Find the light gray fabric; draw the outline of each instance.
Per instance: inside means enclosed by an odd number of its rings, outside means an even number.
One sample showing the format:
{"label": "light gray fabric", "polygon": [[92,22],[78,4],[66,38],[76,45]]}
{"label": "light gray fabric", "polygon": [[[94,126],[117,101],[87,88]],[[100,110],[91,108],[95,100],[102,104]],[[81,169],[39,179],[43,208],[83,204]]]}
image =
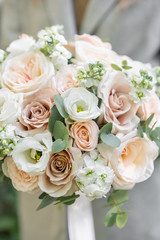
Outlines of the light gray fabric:
{"label": "light gray fabric", "polygon": [[[155,65],[160,64],[160,0],[138,0],[127,8],[120,9],[118,6],[118,0],[91,0],[87,8],[80,32],[81,33],[88,33],[95,34],[104,39],[109,38],[113,46],[113,49],[119,53],[128,55],[132,58],[146,62],[151,62]],[[105,209],[101,208],[105,203],[105,199],[101,200],[97,200],[93,202],[93,208],[95,219],[95,224],[97,240],[150,240],[156,240],[160,239],[160,182],[159,178],[160,162],[158,159],[155,165],[155,171],[152,177],[147,181],[143,183],[137,184],[135,188],[130,192],[130,197],[133,201],[127,205],[127,209],[133,211],[129,216],[128,224],[123,230],[119,230],[115,227],[111,229],[106,229],[103,225],[103,218],[105,214]],[[70,39],[76,32],[72,1],[70,0],[39,0],[40,5],[35,5],[29,0],[5,0],[4,3],[1,23],[2,31],[0,34],[0,46],[6,47],[10,41],[16,38],[20,33],[24,32],[33,35],[41,28],[54,24],[65,24],[66,37]],[[29,212],[28,208],[19,207],[23,213],[23,224],[22,233],[25,235],[21,240],[25,240],[27,232],[25,228],[25,222],[31,221],[33,215],[34,221],[41,216],[36,214],[33,210]],[[47,214],[43,212],[44,216],[43,219],[46,223],[54,212],[46,209]],[[24,196],[21,200],[22,207],[30,202]],[[32,231],[33,237],[27,239],[45,239],[35,235],[35,231]],[[62,237],[53,238],[53,240],[64,240],[68,237],[63,235]],[[48,240],[51,232],[48,225],[48,236],[46,232],[46,240]],[[39,226],[39,232],[43,231],[43,222]],[[63,220],[65,217],[65,213],[61,214]],[[35,196],[31,197],[35,201]],[[26,210],[28,211],[25,219]]]}

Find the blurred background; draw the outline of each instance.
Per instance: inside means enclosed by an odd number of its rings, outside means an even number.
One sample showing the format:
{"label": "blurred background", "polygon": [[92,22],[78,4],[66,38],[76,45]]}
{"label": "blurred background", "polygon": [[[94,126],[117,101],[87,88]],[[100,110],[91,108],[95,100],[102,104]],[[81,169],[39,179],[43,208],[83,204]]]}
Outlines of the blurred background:
{"label": "blurred background", "polygon": [[[154,65],[160,65],[160,0],[0,0],[0,48],[5,49],[11,41],[15,39],[24,32],[30,35],[36,36],[37,32],[45,27],[55,24],[64,24],[65,36],[68,39],[72,39],[75,33],[79,34],[86,33],[97,35],[103,39],[109,39],[113,46],[114,50],[121,54],[128,55],[133,58],[145,62],[150,62]],[[130,216],[128,224],[125,229],[120,231],[115,228],[111,229],[105,229],[102,220],[104,215],[104,211],[101,207],[106,202],[103,200],[93,202],[94,213],[96,217],[95,224],[97,240],[117,240],[126,239],[135,240],[139,239],[144,240],[160,240],[160,217],[158,213],[160,210],[160,184],[159,177],[160,165],[158,160],[155,165],[155,173],[149,181],[137,185],[130,195],[132,201],[128,209],[134,211]],[[19,234],[22,230],[19,226],[18,222],[19,208],[19,196],[13,188],[9,179],[4,179],[3,183],[0,175],[0,240],[25,240],[34,239],[27,236],[20,237]],[[30,204],[36,199],[31,197],[29,202],[23,197],[20,204],[29,208]],[[38,230],[42,226],[35,226],[36,222],[32,222],[33,227]],[[25,208],[21,209],[21,218],[25,213]],[[40,234],[36,236],[36,239],[43,240]],[[62,240],[60,238],[51,240]],[[46,240],[52,239],[46,237]]]}

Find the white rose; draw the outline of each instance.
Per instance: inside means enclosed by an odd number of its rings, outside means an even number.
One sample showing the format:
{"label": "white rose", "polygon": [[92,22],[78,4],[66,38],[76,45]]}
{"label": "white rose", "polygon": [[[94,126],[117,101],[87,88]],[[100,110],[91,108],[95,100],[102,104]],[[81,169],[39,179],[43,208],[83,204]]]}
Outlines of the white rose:
{"label": "white rose", "polygon": [[114,171],[115,175],[114,179],[113,184],[114,189],[131,189],[136,183],[144,181],[150,177],[154,169],[154,161],[158,156],[158,148],[155,142],[149,140],[146,136],[143,138],[138,137],[136,131],[136,130],[121,138],[121,143],[120,147],[115,149],[112,154],[109,160],[111,166]]}
{"label": "white rose", "polygon": [[23,98],[21,94],[15,94],[10,91],[7,89],[0,89],[0,125],[2,126],[4,124],[10,123],[14,123],[15,120],[20,116],[21,110],[21,105]]}
{"label": "white rose", "polygon": [[31,37],[26,35],[22,35],[22,37],[21,38],[16,40],[11,43],[7,49],[7,51],[14,55],[21,54],[21,53],[29,51],[35,44],[35,40]]}
{"label": "white rose", "polygon": [[52,63],[41,52],[35,51],[30,51],[16,56],[10,55],[5,61],[2,65],[2,70],[1,81],[2,87],[9,88],[12,92],[17,93],[24,93],[27,95],[34,94],[32,93],[36,92],[45,86],[51,86],[54,76],[54,67]]}
{"label": "white rose", "polygon": [[52,139],[51,135],[47,132],[48,133],[38,134],[33,137],[27,137],[23,139],[22,138],[16,146],[12,154],[13,159],[17,166],[19,170],[21,170],[30,174],[31,175],[38,175],[42,173],[45,169],[48,163],[49,159],[49,152],[51,151]]}
{"label": "white rose", "polygon": [[118,71],[108,71],[106,75],[99,85],[98,90],[98,95],[102,100],[102,106],[101,108],[103,113],[99,119],[99,123],[103,123],[112,122],[113,124],[113,132],[121,131],[122,132],[126,133],[130,131],[138,125],[139,119],[136,115],[137,109],[138,109],[138,105],[133,102],[130,98],[130,95],[131,87],[126,77],[122,72]]}
{"label": "white rose", "polygon": [[80,122],[82,122],[88,120],[95,119],[99,116],[101,112],[99,108],[98,107],[98,98],[92,93],[88,91],[84,88],[82,87],[78,87],[80,88],[72,88],[63,93],[62,96],[64,100],[64,105],[65,109],[69,115],[69,117],[73,120]]}

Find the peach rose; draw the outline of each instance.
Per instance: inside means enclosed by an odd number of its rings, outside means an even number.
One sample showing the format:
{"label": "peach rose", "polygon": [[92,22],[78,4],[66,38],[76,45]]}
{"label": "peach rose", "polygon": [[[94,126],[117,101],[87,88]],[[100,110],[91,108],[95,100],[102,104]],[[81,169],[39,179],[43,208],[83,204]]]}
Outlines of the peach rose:
{"label": "peach rose", "polygon": [[43,126],[47,126],[47,125],[49,118],[51,109],[54,104],[54,100],[53,99],[55,92],[52,88],[49,88],[47,87],[43,89],[32,95],[25,97],[22,106],[20,121],[20,122],[25,129],[28,130],[39,129],[43,127]]}
{"label": "peach rose", "polygon": [[158,148],[155,142],[149,140],[146,136],[143,138],[138,137],[136,131],[134,131],[121,139],[122,143],[121,143],[120,147],[115,149],[110,157],[109,161],[111,166],[114,171],[115,175],[113,182],[113,185],[114,189],[131,189],[136,183],[144,181],[150,177],[153,172],[154,168],[154,161],[158,156]]}
{"label": "peach rose", "polygon": [[90,151],[96,148],[98,141],[98,137],[99,129],[97,124],[92,120],[85,122],[77,122],[73,124],[70,130],[70,134],[73,139],[74,137],[74,147],[76,147],[83,151]]}
{"label": "peach rose", "polygon": [[39,189],[38,184],[38,176],[31,176],[27,173],[21,170],[19,170],[11,157],[6,157],[2,166],[3,171],[5,175],[11,179],[13,185],[17,191],[27,192],[29,193],[33,193],[37,191]]}
{"label": "peach rose", "polygon": [[42,191],[47,193],[48,194],[53,197],[59,197],[64,195],[68,193],[69,190],[70,192],[73,185],[77,170],[81,167],[82,163],[81,153],[79,149],[75,148],[69,148],[71,149],[64,150],[60,152],[55,154],[51,154],[49,162],[47,166],[45,174],[39,176],[39,186]]}
{"label": "peach rose", "polygon": [[60,95],[65,91],[70,88],[77,87],[78,84],[75,78],[74,77],[74,76],[76,72],[74,65],[68,65],[61,70],[57,72],[55,78],[54,83],[54,87],[56,90]]}
{"label": "peach rose", "polygon": [[112,72],[114,71],[108,71],[106,75],[100,84],[98,90],[98,95],[102,100],[102,111],[103,113],[99,119],[99,123],[103,123],[112,122],[113,124],[113,132],[121,131],[122,132],[126,133],[130,131],[137,126],[139,119],[136,115],[137,109],[138,109],[138,105],[134,103],[134,102],[130,100],[130,96],[129,94],[131,90],[131,87],[128,82],[125,76],[122,72],[118,71]]}
{"label": "peach rose", "polygon": [[16,56],[12,56],[8,57],[2,66],[2,74],[1,79],[2,87],[5,87],[9,89],[15,93],[24,93],[27,95],[32,94],[42,88],[46,85],[51,85],[54,77],[54,67],[52,63],[40,52],[38,52],[30,51],[30,52],[19,54],[21,55]]}
{"label": "peach rose", "polygon": [[153,92],[152,92],[150,97],[148,101],[147,102],[143,102],[141,106],[138,109],[137,114],[141,120],[147,120],[147,117],[148,119],[150,115],[154,113],[155,114],[153,119],[151,123],[151,125],[155,123],[157,121],[156,127],[158,125],[160,125],[160,101],[157,95]]}

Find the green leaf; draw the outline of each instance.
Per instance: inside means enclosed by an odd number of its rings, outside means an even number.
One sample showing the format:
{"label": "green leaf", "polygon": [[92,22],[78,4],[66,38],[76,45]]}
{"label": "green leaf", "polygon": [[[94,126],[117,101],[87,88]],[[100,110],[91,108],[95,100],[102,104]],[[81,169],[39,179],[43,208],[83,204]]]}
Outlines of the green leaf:
{"label": "green leaf", "polygon": [[122,70],[119,66],[115,64],[111,64],[111,66],[114,70],[118,71],[122,71]]}
{"label": "green leaf", "polygon": [[40,210],[49,205],[55,201],[55,198],[52,197],[48,195],[46,195],[43,199],[39,206],[38,206],[37,210]]}
{"label": "green leaf", "polygon": [[107,201],[107,205],[105,205],[106,207],[109,206],[113,207],[114,205],[118,206],[122,206],[125,203],[129,201],[128,191],[126,190],[114,190],[108,198]]}
{"label": "green leaf", "polygon": [[44,192],[37,198],[42,199],[47,195],[45,192]]}
{"label": "green leaf", "polygon": [[49,196],[50,195],[46,195],[43,199],[41,203],[37,209],[38,210],[39,210],[53,203],[54,201],[56,206],[58,204],[63,204],[68,205],[73,204],[80,195],[73,193],[73,194],[69,196],[57,197],[57,198]]}
{"label": "green leaf", "polygon": [[100,136],[101,140],[106,144],[112,147],[116,148],[120,146],[121,142],[119,139],[119,138],[112,134],[106,134],[102,132]]}
{"label": "green leaf", "polygon": [[115,207],[114,207],[110,209],[107,213],[104,219],[104,224],[106,227],[110,227],[114,225],[116,222],[116,218],[118,213],[118,209]]}
{"label": "green leaf", "polygon": [[127,64],[127,60],[123,60],[122,62],[123,66],[127,66],[128,62]]}
{"label": "green leaf", "polygon": [[64,141],[61,139],[57,139],[57,140],[53,142],[52,147],[52,152],[55,153],[59,152],[65,149],[66,149],[66,145]]}
{"label": "green leaf", "polygon": [[144,137],[143,130],[139,122],[137,129],[138,130],[138,134],[142,139]]}
{"label": "green leaf", "polygon": [[122,66],[123,69],[128,70],[133,68],[130,66]]}
{"label": "green leaf", "polygon": [[127,214],[124,212],[117,214],[116,219],[116,223],[117,227],[121,229],[126,225],[128,218]]}
{"label": "green leaf", "polygon": [[49,119],[48,127],[50,132],[53,134],[54,127],[55,123],[57,120],[63,122],[64,122],[64,120],[57,109],[58,108],[54,105],[51,110],[51,113]]}
{"label": "green leaf", "polygon": [[108,123],[101,128],[99,134],[106,133],[107,134],[111,133],[112,129],[112,125],[114,125],[110,122]]}
{"label": "green leaf", "polygon": [[158,127],[150,133],[151,140],[154,141],[159,141],[160,143],[160,127]]}
{"label": "green leaf", "polygon": [[60,121],[56,121],[54,127],[53,131],[53,135],[55,139],[64,139],[64,136],[67,135],[69,136],[69,133],[67,128],[64,124],[64,123]]}
{"label": "green leaf", "polygon": [[151,114],[149,118],[145,121],[141,121],[144,122],[145,127],[148,127],[153,119],[154,115],[154,114],[155,113]]}
{"label": "green leaf", "polygon": [[67,118],[68,117],[68,113],[65,111],[64,104],[64,99],[59,95],[55,95],[54,97],[54,101],[57,108],[60,114],[63,118]]}

